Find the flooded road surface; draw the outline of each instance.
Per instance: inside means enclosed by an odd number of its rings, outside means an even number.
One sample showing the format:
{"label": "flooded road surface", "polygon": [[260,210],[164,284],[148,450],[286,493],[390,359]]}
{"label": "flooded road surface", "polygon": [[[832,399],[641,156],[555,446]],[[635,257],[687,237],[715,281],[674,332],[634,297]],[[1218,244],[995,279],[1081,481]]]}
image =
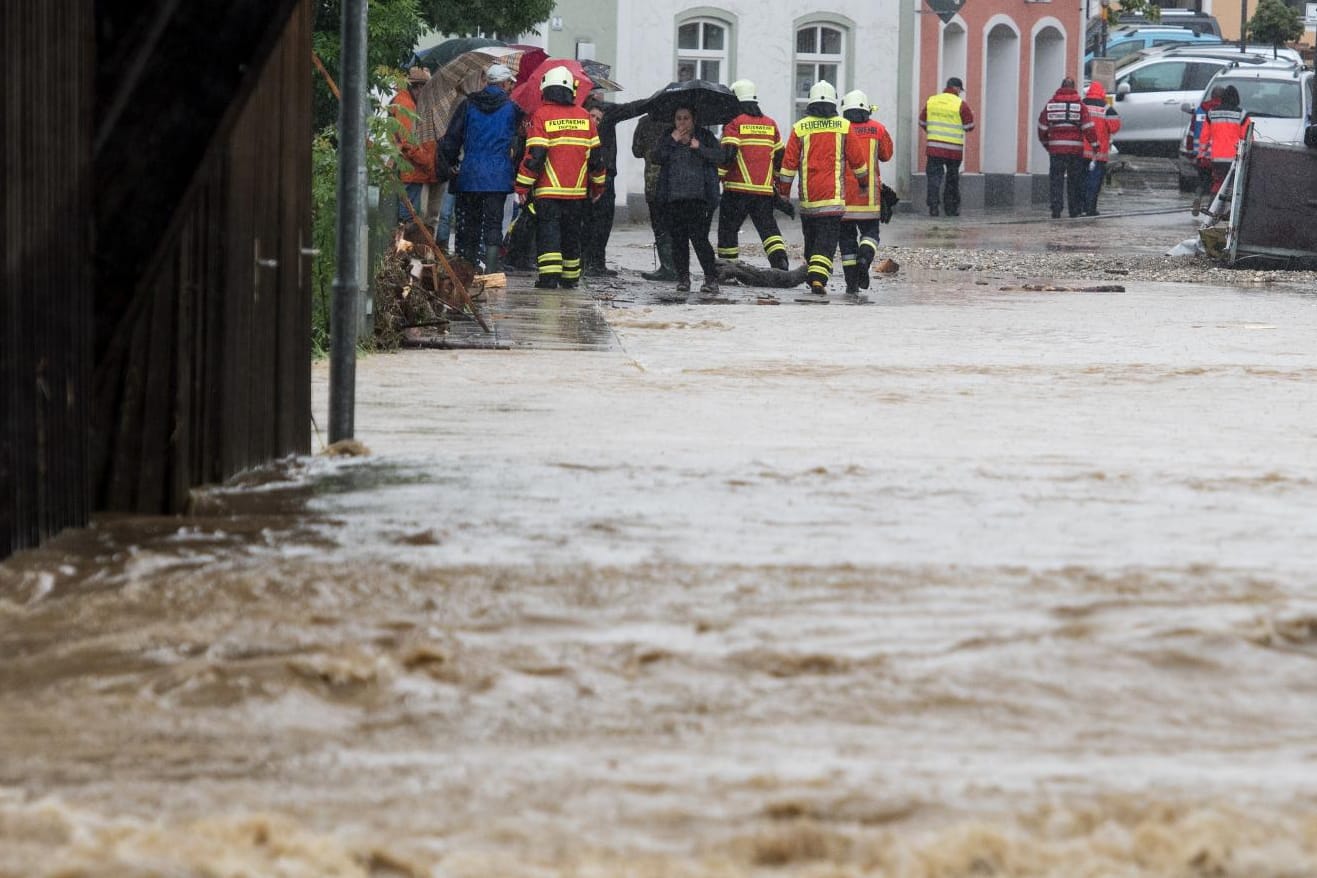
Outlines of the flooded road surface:
{"label": "flooded road surface", "polygon": [[[1309,876],[1317,873],[1317,297],[1287,292],[1151,284],[1112,294],[1020,292],[942,282],[875,284],[875,306],[602,306],[613,336],[595,350],[418,351],[361,360],[357,432],[373,456],[292,462],[246,485],[205,494],[188,520],[107,520],[0,566],[0,874],[28,876],[968,876]],[[317,411],[324,412],[325,367],[317,367]]]}

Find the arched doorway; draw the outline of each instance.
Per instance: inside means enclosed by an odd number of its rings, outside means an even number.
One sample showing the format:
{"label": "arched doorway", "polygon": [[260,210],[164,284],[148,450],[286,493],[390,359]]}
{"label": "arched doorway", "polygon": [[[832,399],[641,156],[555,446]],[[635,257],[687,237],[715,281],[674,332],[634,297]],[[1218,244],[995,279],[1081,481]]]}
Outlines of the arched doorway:
{"label": "arched doorway", "polygon": [[981,166],[985,173],[1016,173],[1018,165],[1019,98],[1020,82],[1020,41],[1018,31],[1004,20],[990,27],[986,35],[983,122],[980,138]]}
{"label": "arched doorway", "polygon": [[[1058,28],[1049,24],[1041,27],[1035,32],[1033,39],[1033,66],[1031,114],[1035,120],[1066,74],[1066,54],[1064,33]],[[1049,165],[1047,150],[1034,138],[1030,138],[1031,145],[1029,167],[1032,173],[1046,173]]]}
{"label": "arched doorway", "polygon": [[940,79],[937,85],[940,90],[948,78],[953,77],[967,78],[967,30],[957,18],[944,26],[942,34],[941,66]]}

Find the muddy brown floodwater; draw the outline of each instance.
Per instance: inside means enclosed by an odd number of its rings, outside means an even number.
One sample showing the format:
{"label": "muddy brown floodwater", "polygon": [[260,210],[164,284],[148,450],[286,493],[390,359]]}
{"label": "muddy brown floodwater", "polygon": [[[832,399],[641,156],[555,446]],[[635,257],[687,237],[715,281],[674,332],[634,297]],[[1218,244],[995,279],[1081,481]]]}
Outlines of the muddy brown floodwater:
{"label": "muddy brown floodwater", "polygon": [[[421,351],[368,357],[359,362],[357,430],[371,457],[297,460],[198,497],[196,515],[182,519],[107,518],[0,565],[0,874],[8,876],[511,876],[891,876],[1150,876],[1296,878],[1317,874],[1317,301],[1297,291],[1144,284],[1122,293],[1029,293],[928,276],[875,286],[875,307],[606,306],[589,350]],[[316,366],[319,412],[327,369]]]}

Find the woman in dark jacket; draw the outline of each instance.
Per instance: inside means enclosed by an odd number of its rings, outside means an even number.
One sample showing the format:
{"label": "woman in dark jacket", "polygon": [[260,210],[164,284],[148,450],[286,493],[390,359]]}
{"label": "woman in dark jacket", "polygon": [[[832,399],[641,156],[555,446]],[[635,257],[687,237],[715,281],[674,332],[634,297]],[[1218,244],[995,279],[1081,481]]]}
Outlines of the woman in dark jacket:
{"label": "woman in dark jacket", "polygon": [[673,260],[678,278],[677,292],[690,292],[690,247],[694,248],[705,276],[699,292],[706,295],[716,295],[719,291],[714,250],[709,240],[710,224],[719,199],[718,167],[722,160],[721,148],[717,139],[707,128],[695,126],[692,110],[681,106],[674,114],[674,129],[668,136],[660,136],[651,153],[651,160],[660,166],[657,199],[672,237]]}

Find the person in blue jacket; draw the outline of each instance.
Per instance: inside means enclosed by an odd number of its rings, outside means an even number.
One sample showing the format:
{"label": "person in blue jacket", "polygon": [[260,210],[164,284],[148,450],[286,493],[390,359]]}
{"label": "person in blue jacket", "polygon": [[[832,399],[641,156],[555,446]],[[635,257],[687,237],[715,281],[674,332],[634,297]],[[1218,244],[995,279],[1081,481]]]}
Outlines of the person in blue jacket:
{"label": "person in blue jacket", "polygon": [[457,108],[442,143],[443,152],[451,165],[459,169],[451,186],[457,197],[457,254],[475,265],[483,256],[485,273],[500,271],[499,251],[503,238],[502,222],[506,198],[512,191],[520,151],[516,145],[522,112],[508,96],[515,82],[514,74],[506,65],[494,64],[486,73],[487,85],[483,90],[469,94]]}

